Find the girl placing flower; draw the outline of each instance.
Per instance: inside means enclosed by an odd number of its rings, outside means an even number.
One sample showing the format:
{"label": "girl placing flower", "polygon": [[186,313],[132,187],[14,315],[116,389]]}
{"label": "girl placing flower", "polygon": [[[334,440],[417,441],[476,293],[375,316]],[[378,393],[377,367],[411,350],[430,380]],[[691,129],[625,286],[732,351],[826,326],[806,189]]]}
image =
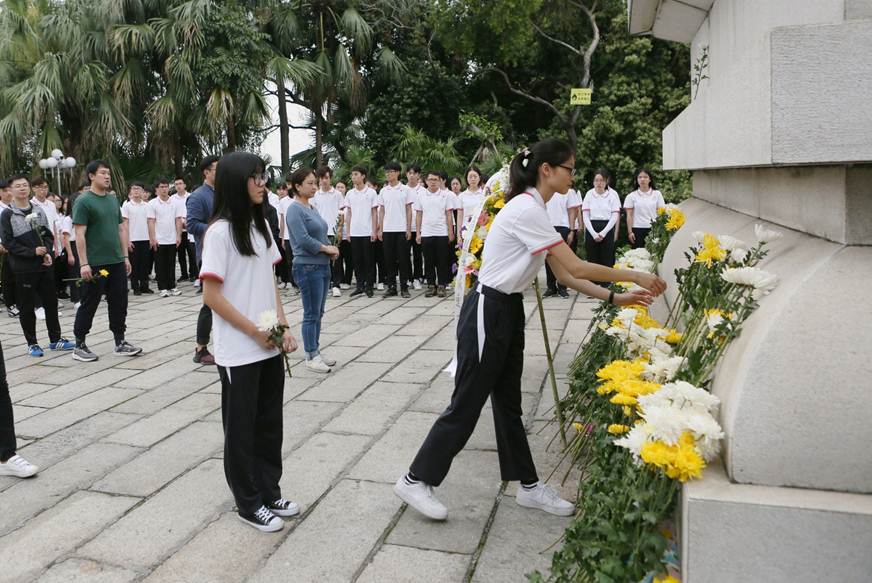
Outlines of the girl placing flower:
{"label": "girl placing flower", "polygon": [[263,160],[250,153],[236,152],[223,157],[217,164],[214,213],[204,239],[200,276],[203,281],[203,300],[214,312],[214,354],[222,385],[222,417],[225,437],[224,458],[225,473],[242,521],[265,533],[283,529],[282,516],[294,516],[300,511],[298,505],[283,498],[280,491],[284,370],[281,352],[296,351],[297,342],[286,328],[277,347],[268,330],[261,330],[258,325],[259,315],[272,310],[281,326],[287,323],[273,275],[273,266],[282,259],[267,225],[263,209],[266,179]]}
{"label": "girl placing flower", "polygon": [[[515,156],[510,167],[510,187],[504,207],[496,216],[484,243],[483,259],[476,289],[466,296],[457,325],[457,363],[454,392],[450,404],[434,424],[407,473],[396,481],[394,492],[417,511],[432,519],[445,521],[448,509],[433,495],[433,488],[439,486],[447,474],[454,457],[461,451],[475,428],[482,408],[489,396],[492,402],[502,481],[521,481],[516,500],[518,504],[563,516],[573,515],[575,506],[557,495],[550,487],[540,482],[534,465],[522,419],[521,394],[525,325],[526,321],[522,292],[529,287],[546,260],[561,283],[580,292],[621,305],[650,303],[652,294],[663,293],[666,284],[657,276],[637,271],[618,270],[582,261],[575,255],[552,226],[545,206],[555,193],[567,192],[573,181],[575,158],[569,144],[549,138]],[[632,281],[651,291],[614,294],[590,281]]]}

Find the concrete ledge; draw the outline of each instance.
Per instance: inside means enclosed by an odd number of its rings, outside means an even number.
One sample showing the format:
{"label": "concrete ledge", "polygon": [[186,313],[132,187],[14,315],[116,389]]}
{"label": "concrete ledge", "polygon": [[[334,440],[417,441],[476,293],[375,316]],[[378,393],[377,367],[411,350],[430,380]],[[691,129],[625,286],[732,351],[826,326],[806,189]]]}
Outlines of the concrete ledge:
{"label": "concrete ledge", "polygon": [[757,581],[769,583],[817,583],[824,580],[845,583],[869,582],[872,564],[872,496],[805,490],[731,484],[719,464],[706,469],[702,480],[686,484],[683,489],[681,507],[682,541],[682,580],[691,583],[734,583],[738,581]]}

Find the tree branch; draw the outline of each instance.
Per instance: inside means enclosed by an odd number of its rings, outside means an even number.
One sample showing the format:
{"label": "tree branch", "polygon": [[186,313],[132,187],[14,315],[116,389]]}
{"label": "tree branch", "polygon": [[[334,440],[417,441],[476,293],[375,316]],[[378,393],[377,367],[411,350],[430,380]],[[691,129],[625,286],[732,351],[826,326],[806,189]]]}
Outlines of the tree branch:
{"label": "tree branch", "polygon": [[578,56],[582,56],[582,51],[563,41],[551,36],[546,33],[535,23],[531,22],[534,29],[542,36],[546,39],[557,44],[566,48]]}
{"label": "tree branch", "polygon": [[489,67],[487,68],[494,71],[502,76],[509,90],[513,93],[534,102],[544,106],[551,110],[564,124],[567,121],[565,115],[550,102],[542,98],[525,92],[514,87],[506,73],[500,69],[495,67]]}

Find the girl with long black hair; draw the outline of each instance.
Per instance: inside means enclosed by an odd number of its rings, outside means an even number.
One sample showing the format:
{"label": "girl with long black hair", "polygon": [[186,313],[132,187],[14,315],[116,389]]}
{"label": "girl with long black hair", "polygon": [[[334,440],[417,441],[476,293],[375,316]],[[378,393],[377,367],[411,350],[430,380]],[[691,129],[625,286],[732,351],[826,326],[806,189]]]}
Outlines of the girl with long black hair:
{"label": "girl with long black hair", "polygon": [[609,188],[610,174],[604,169],[598,169],[594,174],[593,187],[585,194],[582,205],[582,215],[585,233],[585,247],[587,260],[601,265],[611,266],[615,264],[615,247],[616,241],[614,230],[619,222],[621,207],[621,202],[616,192]]}
{"label": "girl with long black hair", "polygon": [[[417,511],[434,520],[447,519],[447,508],[433,495],[433,488],[440,485],[447,474],[453,459],[463,448],[474,429],[485,401],[491,397],[502,480],[522,482],[515,500],[518,504],[563,516],[573,515],[574,504],[560,498],[552,488],[539,482],[523,424],[521,400],[525,317],[522,295],[547,260],[560,282],[582,293],[620,305],[650,304],[652,296],[663,292],[666,284],[656,275],[626,270],[618,270],[582,261],[571,250],[551,224],[545,204],[556,193],[569,191],[574,173],[574,153],[567,143],[549,138],[516,155],[510,166],[510,188],[505,206],[496,217],[485,242],[478,286],[466,296],[459,318],[455,388],[450,404],[434,424],[407,473],[396,482],[394,492]],[[650,291],[614,294],[590,281],[631,281]]]}
{"label": "girl with long black hair", "polygon": [[662,193],[655,187],[652,173],[647,168],[639,168],[634,175],[634,186],[635,190],[627,195],[624,204],[627,214],[628,237],[634,248],[644,247],[647,236],[650,231],[652,221],[656,218],[658,209],[666,207]]}
{"label": "girl with long black hair", "polygon": [[214,354],[222,385],[222,418],[225,436],[224,451],[225,475],[236,502],[239,519],[264,533],[282,530],[284,522],[278,516],[293,516],[299,512],[298,505],[283,498],[280,492],[284,369],[281,353],[297,350],[297,342],[287,329],[279,346],[275,346],[258,324],[268,312],[274,313],[276,323],[288,326],[273,274],[273,266],[282,259],[265,219],[266,179],[263,160],[251,153],[237,152],[221,157],[216,170],[214,211],[204,239],[200,277],[203,281],[203,301],[213,310]]}

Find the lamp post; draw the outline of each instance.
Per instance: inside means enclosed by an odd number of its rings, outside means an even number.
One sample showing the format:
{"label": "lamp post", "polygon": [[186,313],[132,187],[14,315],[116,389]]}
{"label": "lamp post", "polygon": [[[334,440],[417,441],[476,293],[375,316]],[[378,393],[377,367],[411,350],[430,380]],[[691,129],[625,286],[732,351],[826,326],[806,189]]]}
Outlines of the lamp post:
{"label": "lamp post", "polygon": [[38,162],[39,167],[45,171],[50,175],[54,175],[57,182],[57,194],[61,196],[61,175],[64,169],[71,172],[76,165],[76,160],[72,157],[65,157],[63,153],[60,149],[54,149],[51,153],[50,157],[42,159]]}

